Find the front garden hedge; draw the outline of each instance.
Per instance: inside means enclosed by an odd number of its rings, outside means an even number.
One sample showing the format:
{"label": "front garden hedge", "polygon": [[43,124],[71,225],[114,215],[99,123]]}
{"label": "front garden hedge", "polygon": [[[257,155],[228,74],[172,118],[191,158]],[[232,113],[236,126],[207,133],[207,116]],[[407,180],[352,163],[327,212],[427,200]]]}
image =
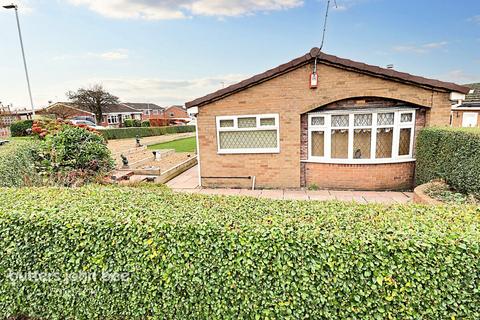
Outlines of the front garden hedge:
{"label": "front garden hedge", "polygon": [[35,164],[36,155],[39,149],[38,145],[35,141],[27,140],[21,141],[13,141],[0,147],[0,187],[13,187],[32,186],[39,185],[42,179],[38,173]]}
{"label": "front garden hedge", "polygon": [[0,318],[21,314],[41,319],[432,319],[480,319],[480,209],[476,207],[442,207],[357,205],[342,203],[278,201],[249,198],[174,194],[166,190],[150,187],[133,188],[88,186],[74,189],[39,188],[21,189],[0,189]]}
{"label": "front garden hedge", "polygon": [[21,120],[11,124],[10,128],[11,136],[14,137],[21,137],[28,136],[30,133],[27,131],[32,128],[33,122],[33,120]]}
{"label": "front garden hedge", "polygon": [[168,127],[149,127],[127,128],[121,128],[109,129],[101,130],[100,133],[108,140],[119,139],[134,138],[137,136],[141,137],[158,136],[169,134],[182,133],[191,132],[195,132],[196,128],[195,126],[170,126]]}
{"label": "front garden hedge", "polygon": [[452,187],[456,190],[463,193],[480,195],[480,129],[463,129],[441,128],[425,128],[418,134],[416,155],[417,161],[416,177],[417,184],[423,184],[435,179],[443,179]]}

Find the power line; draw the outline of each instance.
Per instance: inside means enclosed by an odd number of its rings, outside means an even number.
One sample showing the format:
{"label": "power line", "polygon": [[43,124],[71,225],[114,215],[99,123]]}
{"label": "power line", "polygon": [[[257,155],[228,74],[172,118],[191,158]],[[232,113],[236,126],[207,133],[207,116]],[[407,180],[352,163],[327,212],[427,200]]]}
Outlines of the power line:
{"label": "power line", "polygon": [[[324,21],[324,25],[323,29],[322,38],[320,49],[320,52],[323,48],[324,44],[327,30],[327,26],[328,22],[331,0],[328,0],[327,5]],[[334,0],[335,7],[338,8],[338,6],[336,0]]]}

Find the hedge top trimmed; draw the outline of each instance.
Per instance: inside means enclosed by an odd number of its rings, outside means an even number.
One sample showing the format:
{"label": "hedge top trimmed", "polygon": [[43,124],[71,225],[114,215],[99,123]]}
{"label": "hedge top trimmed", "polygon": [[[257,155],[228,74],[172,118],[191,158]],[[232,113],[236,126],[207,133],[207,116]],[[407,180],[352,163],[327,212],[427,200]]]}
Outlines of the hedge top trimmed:
{"label": "hedge top trimmed", "polygon": [[[480,210],[475,207],[442,207],[359,205],[335,202],[274,201],[265,199],[176,194],[157,187],[110,187],[89,186],[76,189],[41,188],[19,189],[0,189],[0,318],[22,314],[41,319],[333,319],[480,319],[480,282]],[[106,281],[96,278],[92,281],[25,281],[9,280],[9,272],[22,274],[34,271],[65,275],[103,272],[127,274],[126,281]]]}
{"label": "hedge top trimmed", "polygon": [[380,205],[364,205],[336,202],[277,201],[243,197],[223,197],[175,194],[166,189],[88,186],[76,189],[42,188],[8,189],[0,189],[0,219],[15,215],[29,220],[68,221],[79,223],[93,223],[105,221],[116,224],[128,223],[146,225],[171,224],[177,226],[206,225],[235,230],[265,230],[277,228],[284,231],[323,233],[333,236],[346,235],[375,238],[375,234],[391,234],[391,237],[422,237],[426,235],[437,237],[451,237],[451,239],[468,238],[480,239],[480,207],[429,207],[409,205],[384,206]]}

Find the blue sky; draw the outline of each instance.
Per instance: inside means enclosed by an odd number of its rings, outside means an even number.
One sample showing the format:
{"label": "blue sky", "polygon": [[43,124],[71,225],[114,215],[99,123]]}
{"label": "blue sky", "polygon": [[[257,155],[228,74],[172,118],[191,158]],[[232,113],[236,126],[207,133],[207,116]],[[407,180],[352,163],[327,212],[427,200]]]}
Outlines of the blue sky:
{"label": "blue sky", "polygon": [[[271,68],[304,54],[320,42],[326,0],[61,0],[14,0],[20,7],[21,20],[35,103],[37,107],[45,106],[49,100],[58,101],[64,100],[67,91],[99,83],[126,102],[153,102],[165,105],[182,103]],[[324,51],[341,57],[381,66],[394,63],[395,69],[419,75],[460,83],[480,82],[480,0],[337,0],[338,8],[332,8]],[[0,102],[19,108],[29,105],[13,11],[1,9],[0,15],[1,50],[0,55]],[[0,5],[12,2],[0,0]]]}

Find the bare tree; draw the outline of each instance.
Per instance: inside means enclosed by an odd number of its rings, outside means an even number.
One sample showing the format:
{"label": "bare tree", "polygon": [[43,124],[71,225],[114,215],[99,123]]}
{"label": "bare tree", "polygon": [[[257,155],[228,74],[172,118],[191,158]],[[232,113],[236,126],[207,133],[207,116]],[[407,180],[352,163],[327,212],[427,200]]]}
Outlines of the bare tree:
{"label": "bare tree", "polygon": [[103,116],[103,111],[107,106],[119,103],[119,98],[105,91],[101,85],[95,85],[87,89],[81,88],[75,92],[71,91],[67,93],[68,98],[75,104],[84,108],[95,114],[97,122],[101,124]]}

